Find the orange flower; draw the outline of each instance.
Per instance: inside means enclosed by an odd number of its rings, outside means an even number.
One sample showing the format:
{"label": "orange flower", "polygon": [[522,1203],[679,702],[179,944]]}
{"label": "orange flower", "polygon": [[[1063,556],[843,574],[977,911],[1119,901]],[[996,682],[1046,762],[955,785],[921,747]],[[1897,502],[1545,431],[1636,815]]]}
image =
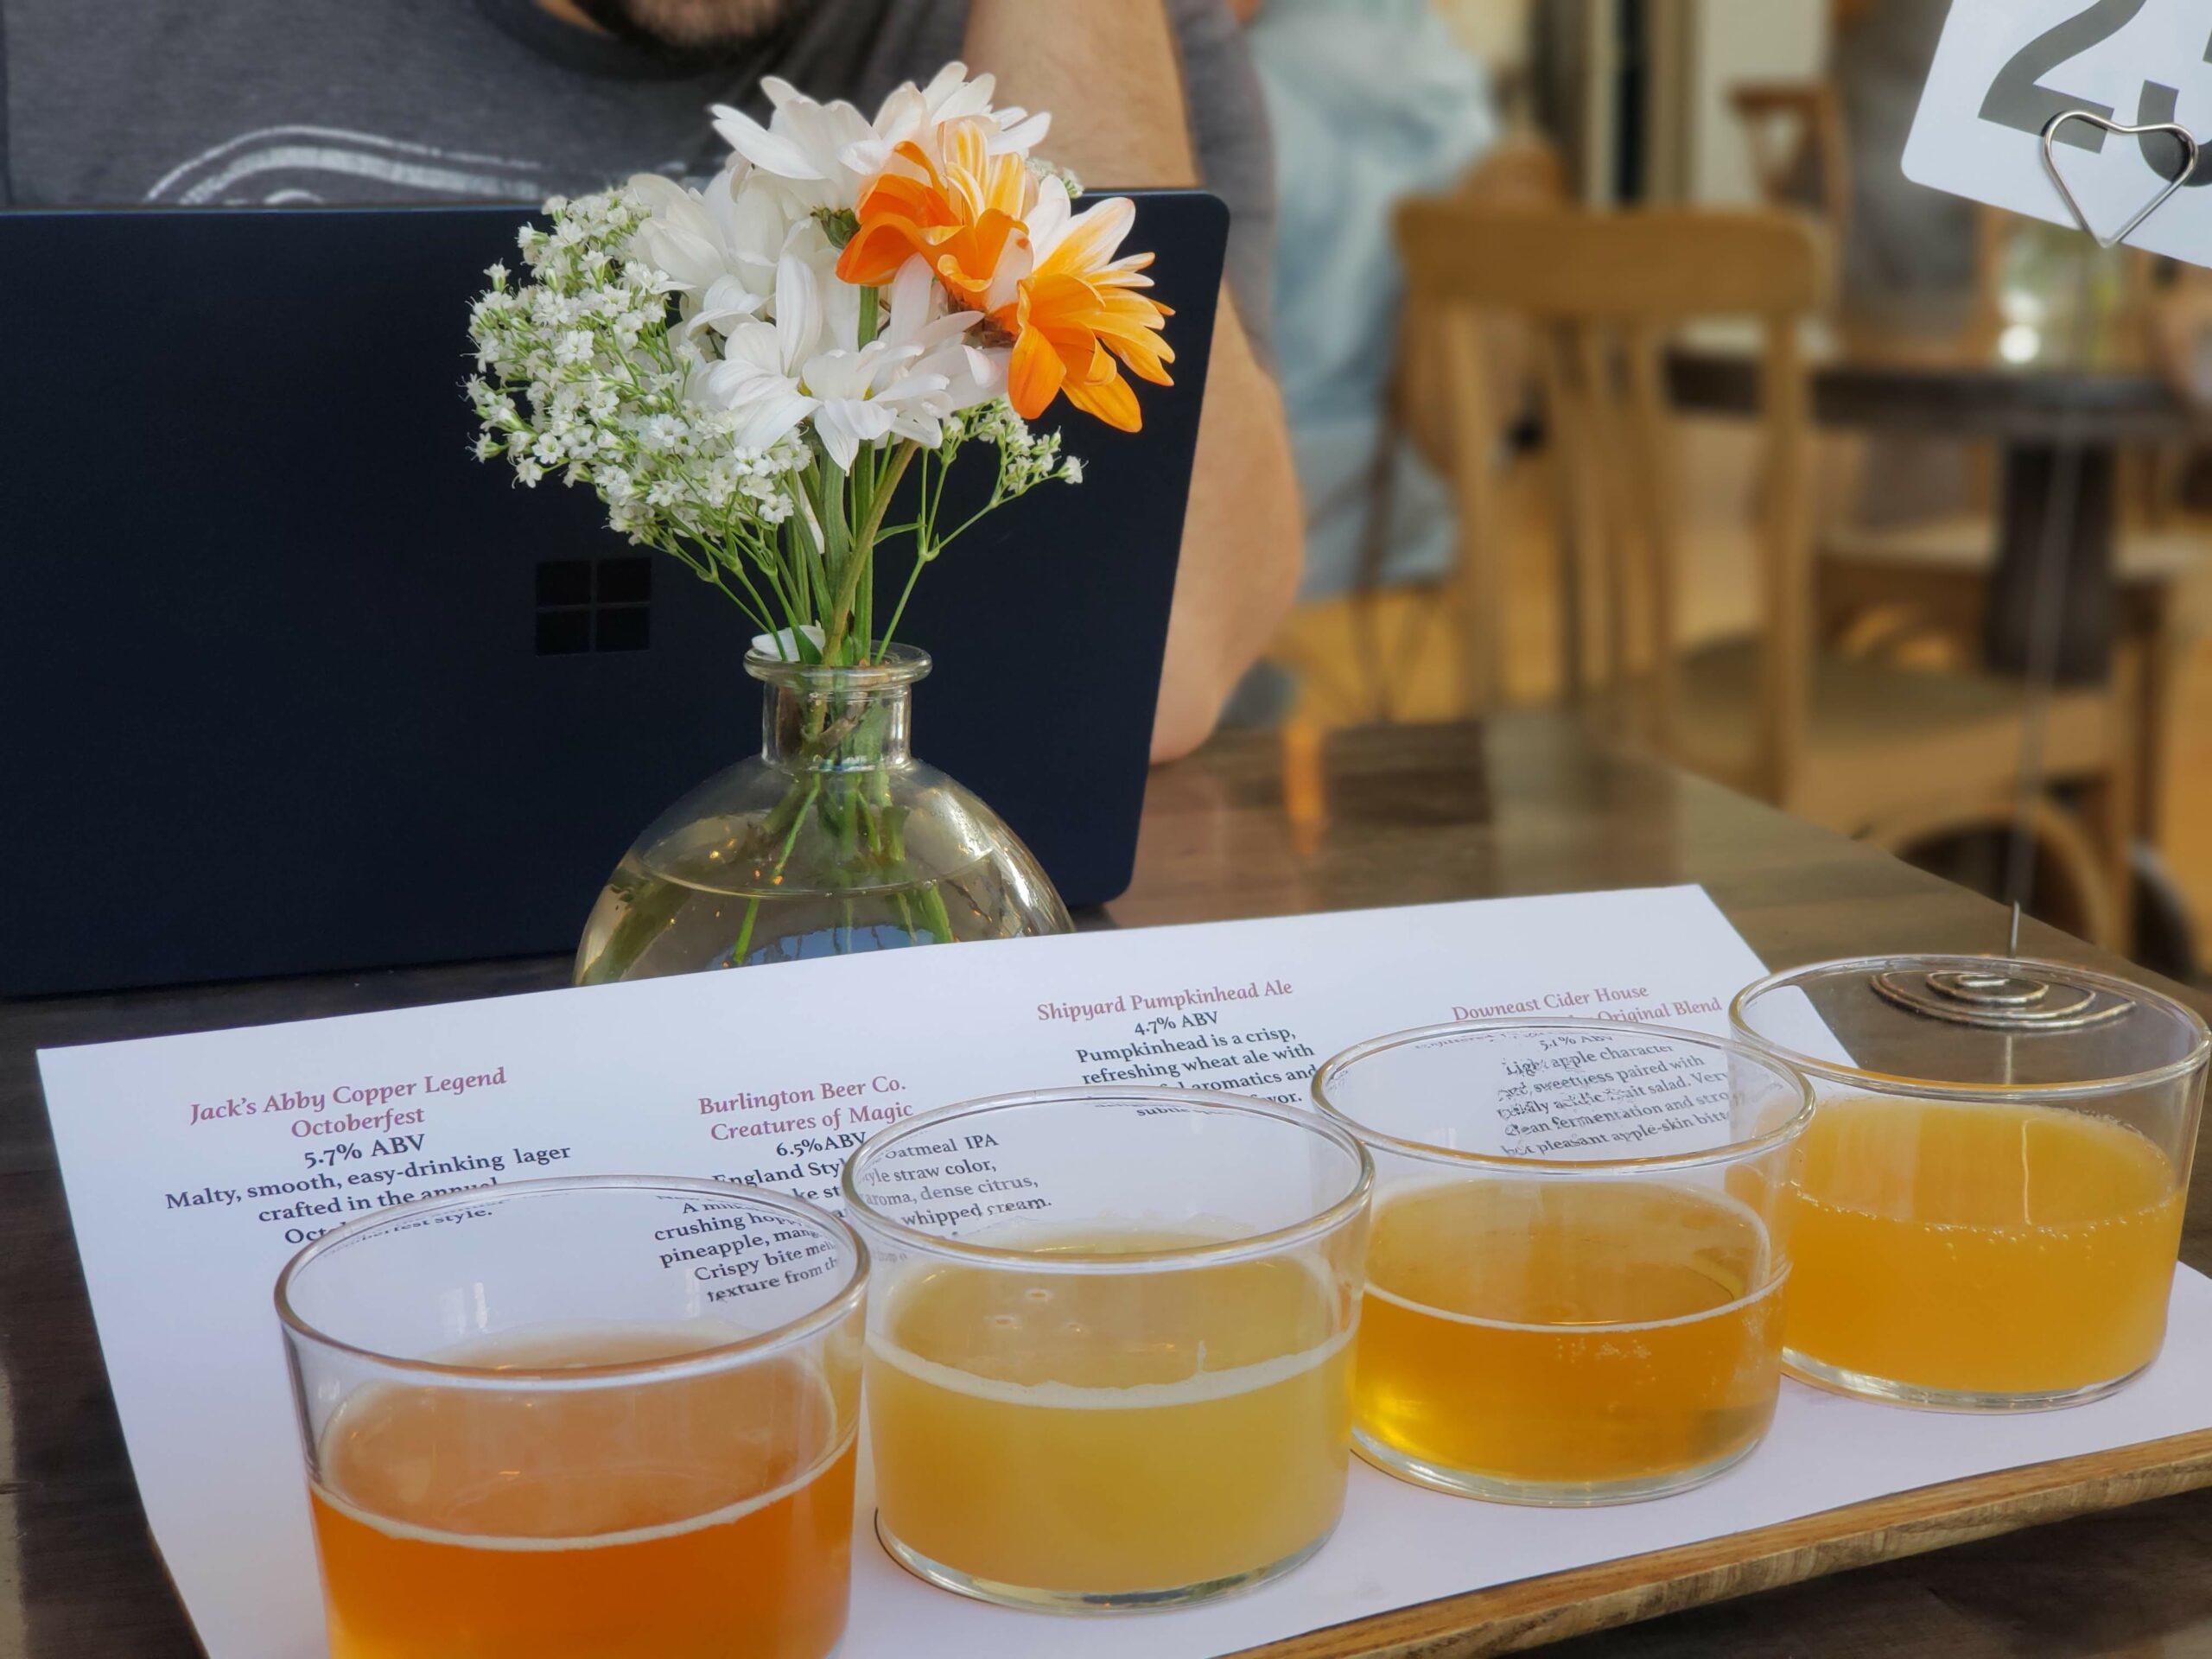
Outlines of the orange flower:
{"label": "orange flower", "polygon": [[862,192],[857,207],[858,228],[842,251],[836,275],[848,283],[875,287],[888,284],[910,257],[923,256],[958,305],[979,310],[1011,302],[1013,266],[1026,268],[1029,241],[1025,223],[1032,179],[1020,155],[988,153],[991,124],[972,118],[945,124],[941,135],[943,154],[936,156],[910,139],[895,147],[890,165]]}
{"label": "orange flower", "polygon": [[1062,392],[1076,407],[1123,431],[1140,430],[1142,416],[1134,390],[1122,378],[1116,359],[1141,378],[1163,386],[1173,383],[1164,366],[1174,355],[1160,334],[1170,310],[1137,291],[1153,285],[1141,273],[1154,260],[1150,253],[1114,257],[1135,220],[1134,205],[1126,199],[1109,199],[1079,215],[1072,215],[1065,189],[1055,179],[1045,184],[1031,220],[1037,262],[1032,273],[1017,282],[1015,301],[989,314],[1016,339],[1008,371],[1008,397],[1024,419],[1034,419]]}
{"label": "orange flower", "polygon": [[910,140],[895,148],[892,162],[862,192],[857,207],[858,227],[841,253],[836,275],[848,284],[884,286],[917,254],[925,258],[957,306],[982,312],[1014,341],[1007,393],[1018,413],[1033,420],[1063,393],[1077,407],[1122,430],[1140,430],[1142,417],[1134,391],[1122,378],[1122,366],[1154,385],[1173,385],[1165,367],[1174,357],[1160,334],[1171,310],[1144,296],[1152,254],[1115,257],[1134,223],[1135,206],[1126,199],[1110,199],[1076,215],[1065,186],[1054,177],[1038,183],[1019,155],[989,153],[990,124],[970,118],[944,124],[938,155]]}

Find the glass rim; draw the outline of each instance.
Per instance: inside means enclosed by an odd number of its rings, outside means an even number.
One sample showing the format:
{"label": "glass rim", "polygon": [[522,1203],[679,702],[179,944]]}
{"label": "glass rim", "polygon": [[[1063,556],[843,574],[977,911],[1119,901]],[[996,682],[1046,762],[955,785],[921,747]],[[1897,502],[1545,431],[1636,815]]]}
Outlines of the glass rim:
{"label": "glass rim", "polygon": [[[1375,1179],[1373,1160],[1364,1144],[1338,1124],[1302,1106],[1237,1095],[1173,1089],[1089,1085],[1016,1092],[962,1102],[898,1121],[879,1130],[849,1156],[840,1179],[844,1204],[862,1223],[914,1249],[997,1267],[1077,1276],[1199,1268],[1271,1255],[1329,1234],[1365,1209]],[[1248,1117],[1267,1117],[1351,1153],[1356,1169],[1349,1191],[1305,1220],[1244,1237],[1172,1249],[1076,1256],[969,1243],[912,1226],[871,1205],[857,1190],[855,1173],[865,1157],[913,1131],[980,1116],[1050,1105],[1099,1104],[1120,1101],[1156,1103]]]}
{"label": "glass rim", "polygon": [[[1810,1124],[1815,1100],[1808,1077],[1786,1058],[1731,1038],[1653,1024],[1559,1018],[1508,1018],[1443,1023],[1386,1034],[1354,1045],[1321,1064],[1309,1085],[1318,1109],[1350,1128],[1357,1138],[1410,1159],[1451,1167],[1464,1167],[1554,1179],[1600,1178],[1722,1166],[1743,1161],[1793,1141]],[[1328,1097],[1327,1084],[1363,1061],[1439,1039],[1540,1031],[1567,1031],[1590,1035],[1618,1033],[1649,1037],[1706,1049],[1758,1065],[1789,1088],[1798,1099],[1796,1108],[1782,1125],[1715,1148],[1641,1157],[1574,1160],[1461,1151],[1402,1137],[1365,1123]]]}
{"label": "glass rim", "polygon": [[[842,1218],[803,1198],[757,1188],[696,1178],[628,1175],[557,1176],[503,1185],[488,1194],[482,1189],[417,1199],[357,1219],[310,1241],[289,1260],[274,1285],[274,1300],[280,1322],[289,1332],[321,1348],[367,1361],[382,1369],[456,1385],[486,1384],[561,1389],[646,1380],[673,1380],[794,1344],[827,1331],[849,1314],[864,1296],[872,1262],[865,1240]],[[571,1367],[493,1367],[394,1356],[335,1337],[310,1322],[292,1306],[289,1293],[295,1280],[330,1249],[372,1234],[384,1225],[520,1193],[529,1199],[566,1193],[604,1192],[668,1192],[699,1195],[726,1202],[735,1198],[783,1208],[840,1237],[854,1252],[851,1273],[817,1307],[779,1325],[714,1346],[658,1358]]]}
{"label": "glass rim", "polygon": [[848,693],[908,687],[930,675],[934,663],[928,652],[911,645],[895,643],[885,648],[881,661],[842,665],[790,659],[750,646],[743,663],[748,675],[766,683],[811,691],[839,690]]}
{"label": "glass rim", "polygon": [[[2145,985],[2082,966],[2040,957],[1925,954],[1839,958],[1770,974],[1739,991],[1729,1004],[1730,1025],[1744,1041],[1791,1065],[1809,1077],[1866,1088],[1885,1095],[1909,1094],[1965,1101],[1998,1098],[2051,1100],[2086,1099],[2175,1081],[2204,1068],[2212,1052],[2212,1029],[2200,1014],[2184,1004]],[[2047,1084],[1988,1083],[1910,1077],[1804,1056],[1751,1029],[1745,1016],[1752,1002],[1773,991],[1802,988],[1815,977],[1909,970],[1987,970],[1993,965],[2042,970],[2177,1016],[2192,1037],[2187,1055],[2163,1065],[2108,1078]],[[2027,1031],[1994,1035],[2061,1036],[2068,1033]]]}

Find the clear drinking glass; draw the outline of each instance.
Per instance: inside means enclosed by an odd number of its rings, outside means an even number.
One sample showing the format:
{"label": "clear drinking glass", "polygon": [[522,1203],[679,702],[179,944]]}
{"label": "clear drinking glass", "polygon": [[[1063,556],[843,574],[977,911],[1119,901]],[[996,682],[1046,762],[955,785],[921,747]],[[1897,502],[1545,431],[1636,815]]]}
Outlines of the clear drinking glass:
{"label": "clear drinking glass", "polygon": [[865,1361],[880,1538],[893,1557],[931,1583],[988,1601],[1065,1611],[1107,1611],[1190,1603],[1266,1580],[1317,1551],[1338,1521],[1348,1474],[1351,1343],[1357,1310],[1371,1166],[1353,1136],[1299,1107],[1172,1090],[1096,1089],[988,1099],[909,1119],[878,1133],[855,1154],[843,1175],[847,1209],[879,1262]]}
{"label": "clear drinking glass", "polygon": [[1376,1184],[1356,1369],[1354,1440],[1360,1454],[1393,1475],[1450,1492],[1528,1504],[1595,1504],[1658,1497],[1702,1484],[1748,1454],[1767,1433],[1778,1395],[1792,1169],[1811,1110],[1808,1085],[1786,1065],[1725,1040],[1662,1028],[1579,1020],[1497,1020],[1415,1030],[1357,1046],[1325,1064],[1313,1084],[1319,1105],[1351,1127],[1374,1154]]}
{"label": "clear drinking glass", "polygon": [[1889,1402],[1957,1409],[2019,1409],[2070,1405],[2110,1392],[2149,1364],[2161,1347],[2212,1039],[2195,1012],[2144,988],[2066,964],[1977,957],[1918,957],[1836,962],[1772,976],[1738,995],[1732,1016],[1745,1038],[1803,1070],[1820,1103],[1806,1145],[1786,1359],[1807,1380]]}
{"label": "clear drinking glass", "polygon": [[308,1245],[276,1286],[303,1438],[333,1659],[462,1653],[481,1659],[821,1659],[836,1648],[847,1618],[867,1251],[844,1224],[802,1201],[704,1180],[611,1178],[518,1183],[410,1204],[364,1217]]}

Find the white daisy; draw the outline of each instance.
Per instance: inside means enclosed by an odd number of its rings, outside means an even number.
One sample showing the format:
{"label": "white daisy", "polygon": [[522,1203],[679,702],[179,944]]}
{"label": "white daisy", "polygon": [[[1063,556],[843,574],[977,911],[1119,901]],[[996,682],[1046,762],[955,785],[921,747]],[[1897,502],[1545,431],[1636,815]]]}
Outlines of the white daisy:
{"label": "white daisy", "polygon": [[773,191],[748,187],[749,164],[737,158],[702,191],[694,191],[658,175],[639,175],[628,188],[649,209],[651,216],[636,232],[636,245],[644,257],[664,273],[681,296],[689,328],[712,327],[721,333],[739,319],[756,315],[772,290],[776,268],[792,226]]}
{"label": "white daisy", "polygon": [[766,448],[810,423],[824,451],[839,467],[850,470],[861,451],[896,435],[935,448],[943,442],[944,418],[998,395],[1004,384],[1004,356],[967,346],[964,337],[980,319],[975,312],[934,315],[940,292],[924,260],[911,260],[892,287],[889,315],[882,334],[861,346],[830,345],[822,281],[809,261],[791,253],[779,266],[772,324],[756,319],[740,324],[725,341],[723,361],[703,368],[696,383],[699,399],[736,416],[734,441],[740,447]]}
{"label": "white daisy", "polygon": [[925,87],[906,82],[888,96],[872,124],[848,102],[817,103],[777,77],[764,78],[760,86],[774,107],[767,127],[728,105],[715,105],[716,129],[740,158],[778,182],[798,213],[853,211],[866,188],[885,168],[899,143],[911,141],[933,149],[937,130],[950,121],[981,118],[989,128],[988,151],[1027,156],[1049,130],[1050,115],[1012,108],[993,111],[989,105],[995,78],[987,73],[969,80],[964,64],[949,63]]}

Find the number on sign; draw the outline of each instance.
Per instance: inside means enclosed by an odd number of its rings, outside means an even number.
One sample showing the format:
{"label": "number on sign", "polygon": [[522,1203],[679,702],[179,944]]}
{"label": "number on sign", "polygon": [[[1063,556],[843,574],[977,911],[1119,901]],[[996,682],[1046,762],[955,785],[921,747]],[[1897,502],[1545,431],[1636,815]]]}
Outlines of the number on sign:
{"label": "number on sign", "polygon": [[[2057,150],[2060,170],[2096,223],[2118,225],[2135,214],[2137,245],[2212,269],[2212,189],[2177,190],[2181,181],[2212,181],[2212,165],[2191,172],[2177,163],[2189,148],[2186,134],[2104,148],[2096,124],[2131,138],[2138,105],[2149,121],[2177,109],[2181,124],[2212,140],[2212,0],[1948,0],[1949,13],[1904,157],[1904,175],[1916,182],[2024,216],[2069,222],[2046,166],[2044,132],[2064,137],[2069,147]],[[2054,117],[2077,111],[2082,119],[2055,127]],[[2143,222],[2145,206],[2158,215]]]}
{"label": "number on sign", "polygon": [[[2001,70],[1981,105],[1981,119],[2040,137],[2056,118],[2072,110],[2092,113],[2108,120],[2117,118],[2115,107],[2043,86],[2044,79],[2118,35],[2141,15],[2147,0],[2098,0],[2031,41]],[[2145,126],[2176,121],[2179,105],[2179,89],[2145,79],[2135,121]],[[2180,173],[2185,151],[2170,134],[2143,134],[2138,141],[2147,165],[2169,181]],[[2059,134],[2059,143],[2101,154],[2107,134],[2104,130],[2079,122],[2069,124]],[[2212,185],[2212,147],[2209,148],[2187,182],[2192,187]],[[2212,41],[2208,41],[2206,61],[2212,62]]]}
{"label": "number on sign", "polygon": [[[2111,119],[2117,114],[2114,107],[2044,87],[2043,79],[2112,38],[2139,16],[2147,0],[2099,0],[2087,10],[2057,24],[2028,43],[2004,67],[1991,87],[1980,111],[1981,119],[2040,137],[2056,117],[2075,109]],[[2101,153],[2107,134],[2103,130],[2075,122],[2061,131],[2060,142]]]}
{"label": "number on sign", "polygon": [[[2178,121],[2179,89],[2145,79],[2137,118],[2138,124],[2148,125]],[[2140,138],[2145,159],[2160,176],[2170,181],[2178,175],[2185,153],[2178,141],[2167,135],[2145,134]],[[2212,153],[2200,154],[2197,166],[2186,182],[2191,188],[2212,185]],[[2212,41],[2208,41],[2204,61],[2212,64]]]}

